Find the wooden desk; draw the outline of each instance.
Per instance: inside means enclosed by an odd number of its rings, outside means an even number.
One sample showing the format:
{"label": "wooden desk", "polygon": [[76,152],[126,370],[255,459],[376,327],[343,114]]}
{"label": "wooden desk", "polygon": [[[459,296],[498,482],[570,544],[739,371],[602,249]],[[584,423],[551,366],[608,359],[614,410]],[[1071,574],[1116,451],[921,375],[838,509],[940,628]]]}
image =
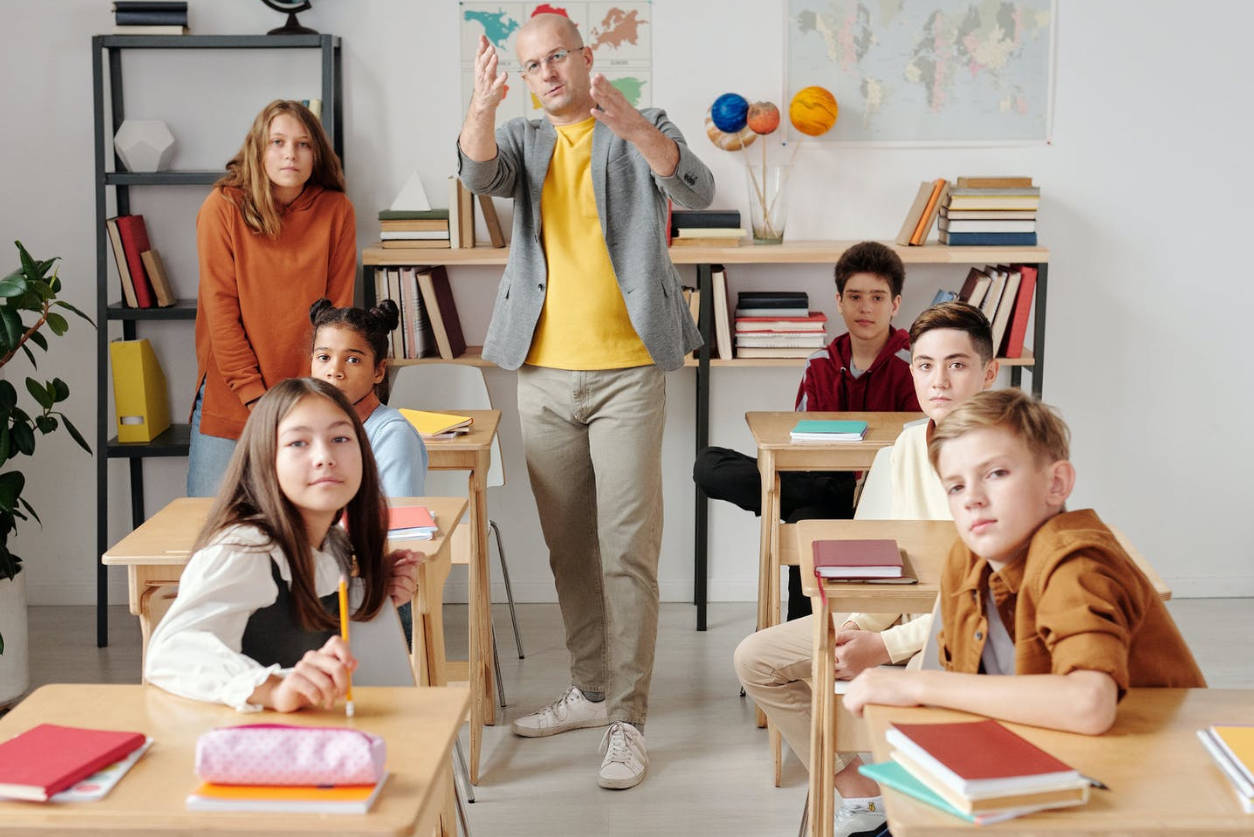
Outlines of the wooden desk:
{"label": "wooden desk", "polygon": [[[844,471],[869,469],[879,450],[893,444],[905,423],[925,418],[924,413],[860,413],[806,412],[804,416],[792,411],[782,412],[747,412],[745,417],[757,447],[758,467],[761,479],[761,528],[757,626],[759,630],[780,622],[780,473],[788,471]],[[790,440],[790,431],[801,418],[818,420],[829,419],[865,420],[869,425],[863,441],[855,443],[795,443]]]}
{"label": "wooden desk", "polygon": [[[1089,803],[1080,807],[1040,813],[993,825],[976,827],[893,790],[885,789],[888,822],[894,837],[988,833],[1027,835],[1053,834],[1080,837],[1101,835],[1202,834],[1250,834],[1254,829],[1254,818],[1243,813],[1228,781],[1196,738],[1196,731],[1214,723],[1254,724],[1254,690],[1182,689],[1131,688],[1120,704],[1114,727],[1102,736],[1088,736],[1008,723],[1008,727],[1083,773],[1103,781],[1111,790],[1092,790]],[[890,722],[917,723],[975,719],[966,713],[938,709],[868,706],[865,713],[876,761],[888,760],[890,748],[883,738]]]}
{"label": "wooden desk", "polygon": [[[166,588],[176,584],[190,556],[192,547],[207,517],[214,498],[177,498],[159,511],[101,556],[102,564],[126,566],[128,575],[129,610],[141,620],[141,669],[148,642],[157,621],[153,619],[155,599]],[[419,568],[418,596],[413,603],[414,640],[411,660],[418,682],[423,685],[443,682],[443,652],[442,599],[443,583],[448,574],[450,536],[468,506],[466,498],[393,498],[391,502],[400,504],[415,503],[426,505],[434,514],[439,528],[433,539],[389,542],[389,548],[407,548],[433,557]]]}
{"label": "wooden desk", "polygon": [[426,441],[430,470],[468,470],[468,497],[470,501],[470,522],[472,537],[468,575],[469,623],[469,679],[471,691],[471,707],[469,773],[471,782],[478,784],[483,725],[495,723],[493,648],[491,613],[491,594],[487,547],[488,516],[486,491],[492,444],[500,421],[500,411],[447,409],[443,411],[473,417],[470,433],[447,440],[430,440]]}
{"label": "wooden desk", "polygon": [[[25,802],[0,802],[0,831],[24,834],[86,832],[104,835],[179,835],[213,833],[249,834],[430,835],[447,809],[452,779],[450,751],[470,701],[466,688],[354,688],[355,718],[346,720],[342,710],[241,715],[228,707],[180,698],[148,685],[57,684],[40,687],[0,721],[0,741],[43,722],[144,732],[154,739],[153,746],[102,801],[79,804],[36,804]],[[364,815],[321,815],[188,812],[184,800],[199,784],[193,769],[197,736],[216,726],[256,723],[351,726],[382,736],[388,744],[387,766],[390,776],[370,812]],[[449,833],[457,833],[454,823],[448,821]]]}

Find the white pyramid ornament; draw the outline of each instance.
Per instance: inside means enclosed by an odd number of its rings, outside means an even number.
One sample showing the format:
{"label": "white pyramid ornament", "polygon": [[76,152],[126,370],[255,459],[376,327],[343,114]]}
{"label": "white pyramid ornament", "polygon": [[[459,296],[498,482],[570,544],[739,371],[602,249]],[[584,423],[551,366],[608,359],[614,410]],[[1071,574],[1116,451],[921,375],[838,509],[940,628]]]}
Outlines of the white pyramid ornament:
{"label": "white pyramid ornament", "polygon": [[422,184],[420,173],[416,169],[411,175],[400,192],[390,206],[391,210],[414,211],[424,211],[432,209]]}
{"label": "white pyramid ornament", "polygon": [[155,172],[167,169],[175,148],[175,139],[168,127],[162,120],[126,120],[121,125],[114,139],[115,151],[129,172]]}

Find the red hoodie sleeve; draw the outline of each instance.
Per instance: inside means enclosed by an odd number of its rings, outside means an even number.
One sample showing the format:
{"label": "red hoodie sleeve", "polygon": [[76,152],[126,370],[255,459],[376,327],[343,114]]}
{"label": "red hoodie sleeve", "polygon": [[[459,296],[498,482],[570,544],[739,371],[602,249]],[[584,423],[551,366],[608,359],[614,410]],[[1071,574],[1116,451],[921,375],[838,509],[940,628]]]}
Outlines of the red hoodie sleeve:
{"label": "red hoodie sleeve", "polygon": [[907,373],[899,383],[897,389],[897,410],[904,412],[916,412],[921,411],[921,406],[918,401],[912,374],[907,369]]}

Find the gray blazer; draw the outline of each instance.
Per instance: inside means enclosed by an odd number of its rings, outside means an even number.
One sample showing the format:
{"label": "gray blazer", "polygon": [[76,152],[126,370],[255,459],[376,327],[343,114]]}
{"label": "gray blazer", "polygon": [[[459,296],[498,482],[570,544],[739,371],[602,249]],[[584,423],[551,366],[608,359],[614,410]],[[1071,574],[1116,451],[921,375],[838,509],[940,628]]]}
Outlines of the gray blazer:
{"label": "gray blazer", "polygon": [[[591,169],[596,205],[609,255],[632,324],[657,366],[667,371],[681,367],[685,354],[702,343],[682,296],[679,277],[668,256],[666,198],[688,208],[704,208],[713,200],[714,176],[687,146],[680,131],[659,108],[640,112],[678,145],[680,156],[676,170],[669,178],[656,175],[638,151],[599,121],[594,128]],[[458,147],[460,178],[471,192],[514,198],[513,232],[508,263],[502,276],[483,350],[484,358],[506,369],[515,370],[524,363],[545,298],[547,263],[542,243],[540,208],[542,190],[556,142],[556,130],[547,119],[528,120],[517,117],[496,130],[497,158],[484,162],[471,161]]]}

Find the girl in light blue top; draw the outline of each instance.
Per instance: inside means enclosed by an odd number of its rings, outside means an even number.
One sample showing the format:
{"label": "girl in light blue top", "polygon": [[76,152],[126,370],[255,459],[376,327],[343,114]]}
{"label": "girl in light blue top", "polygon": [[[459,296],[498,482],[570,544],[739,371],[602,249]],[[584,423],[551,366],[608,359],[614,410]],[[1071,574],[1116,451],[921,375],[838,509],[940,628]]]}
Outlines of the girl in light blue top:
{"label": "girl in light blue top", "polygon": [[364,426],[377,465],[382,493],[388,497],[423,496],[428,459],[426,448],[417,430],[395,409],[380,402],[377,391],[387,372],[388,334],[399,324],[399,309],[392,300],[385,299],[368,311],[353,307],[337,308],[325,297],[311,305],[310,316],[314,329],[310,375],[326,381],[345,394]]}

